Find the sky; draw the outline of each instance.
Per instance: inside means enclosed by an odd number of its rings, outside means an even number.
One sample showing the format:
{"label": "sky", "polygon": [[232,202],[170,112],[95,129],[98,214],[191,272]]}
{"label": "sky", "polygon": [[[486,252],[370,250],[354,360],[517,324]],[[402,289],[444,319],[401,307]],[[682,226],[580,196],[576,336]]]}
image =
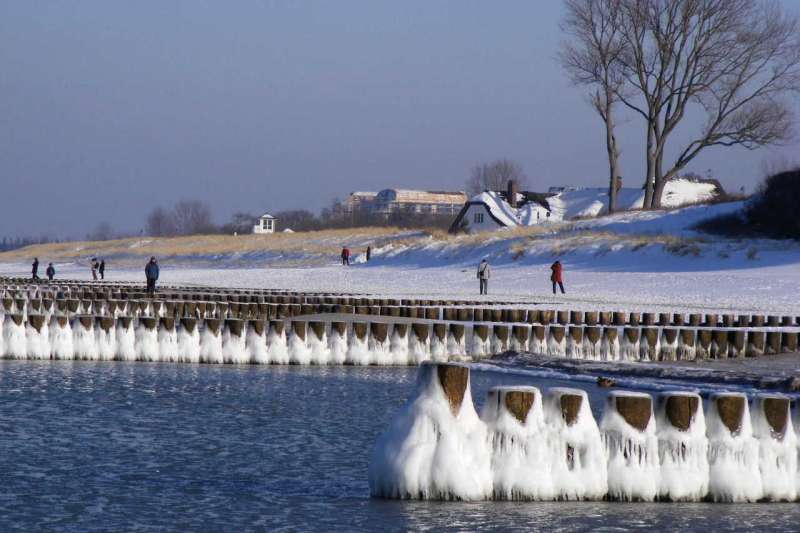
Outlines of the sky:
{"label": "sky", "polygon": [[[385,187],[462,190],[472,165],[506,157],[522,164],[531,190],[545,190],[552,185],[605,186],[607,167],[603,125],[585,101],[585,89],[572,86],[557,61],[563,5],[560,1],[503,0],[302,1],[84,0],[79,2],[0,0],[0,236],[81,238],[105,221],[116,231],[139,232],[150,209],[193,198],[209,204],[219,224],[238,211],[255,213],[301,208],[317,211],[354,190],[379,190]],[[710,172],[728,188],[753,190],[766,160],[794,157],[798,143],[751,152],[743,149],[708,149],[689,169],[704,175]],[[635,116],[625,116],[620,127],[622,175],[626,186],[640,185],[644,173],[643,126]],[[687,138],[701,123],[693,116],[677,138]]]}

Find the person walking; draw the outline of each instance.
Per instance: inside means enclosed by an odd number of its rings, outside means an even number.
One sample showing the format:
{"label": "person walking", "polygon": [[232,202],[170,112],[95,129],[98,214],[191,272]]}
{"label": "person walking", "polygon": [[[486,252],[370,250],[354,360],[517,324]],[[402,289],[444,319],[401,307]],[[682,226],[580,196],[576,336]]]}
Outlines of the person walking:
{"label": "person walking", "polygon": [[156,282],[159,276],[159,267],[156,261],[156,257],[151,257],[145,268],[145,273],[147,284],[147,293],[150,297],[154,297],[156,288]]}
{"label": "person walking", "polygon": [[369,262],[371,258],[371,246],[368,246],[366,250],[366,261]]}
{"label": "person walking", "polygon": [[97,271],[98,267],[99,266],[96,258],[92,258],[91,261],[91,271],[93,281],[98,279]]}
{"label": "person walking", "polygon": [[550,267],[552,272],[551,276],[551,280],[552,284],[553,294],[556,294],[557,285],[560,289],[562,294],[566,293],[565,292],[563,282],[563,267],[560,261],[556,260]]}
{"label": "person walking", "polygon": [[342,250],[341,254],[342,264],[344,266],[349,266],[350,264],[350,250],[346,247],[345,246]]}
{"label": "person walking", "polygon": [[477,277],[479,280],[480,295],[484,295],[488,294],[488,283],[491,273],[491,269],[489,264],[486,258],[481,260],[478,266],[477,273]]}
{"label": "person walking", "polygon": [[100,275],[100,279],[104,281],[105,263],[104,259],[102,259],[99,264],[98,271]]}
{"label": "person walking", "polygon": [[46,275],[51,282],[54,278],[56,272],[55,271],[55,267],[54,269],[53,263],[49,263],[47,268],[46,271]]}
{"label": "person walking", "polygon": [[34,260],[32,264],[32,280],[38,280],[40,279],[38,275],[39,262],[38,258],[34,258]]}

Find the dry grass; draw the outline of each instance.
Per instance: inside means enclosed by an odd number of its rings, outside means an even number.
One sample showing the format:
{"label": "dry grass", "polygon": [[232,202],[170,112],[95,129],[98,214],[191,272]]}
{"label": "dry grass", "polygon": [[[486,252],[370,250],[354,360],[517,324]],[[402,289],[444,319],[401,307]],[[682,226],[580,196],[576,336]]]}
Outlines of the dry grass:
{"label": "dry grass", "polygon": [[358,228],[356,229],[326,230],[313,232],[281,233],[266,235],[199,235],[167,238],[141,237],[107,241],[82,241],[36,245],[0,254],[0,261],[13,262],[38,257],[42,260],[51,261],[80,260],[95,256],[107,258],[116,257],[145,257],[208,256],[242,254],[269,251],[318,253],[323,254],[338,254],[342,246],[356,247],[379,242],[398,235],[402,235],[403,231],[397,228]]}

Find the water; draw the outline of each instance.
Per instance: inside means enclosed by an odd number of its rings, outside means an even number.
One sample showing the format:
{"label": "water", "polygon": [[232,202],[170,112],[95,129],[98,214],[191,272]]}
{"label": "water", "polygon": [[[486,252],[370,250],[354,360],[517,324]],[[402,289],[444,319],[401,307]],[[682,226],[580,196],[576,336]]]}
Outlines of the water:
{"label": "water", "polygon": [[[594,502],[513,503],[509,502],[452,503],[383,501],[368,498],[367,469],[372,443],[412,389],[416,368],[227,366],[65,361],[1,361],[0,366],[0,531],[173,531],[493,530],[603,531],[634,530],[797,531],[800,509],[797,504],[629,504]],[[474,399],[481,403],[490,385],[527,384],[543,388],[570,383],[475,371],[472,379]],[[596,416],[602,407],[603,391],[581,384],[589,393]]]}

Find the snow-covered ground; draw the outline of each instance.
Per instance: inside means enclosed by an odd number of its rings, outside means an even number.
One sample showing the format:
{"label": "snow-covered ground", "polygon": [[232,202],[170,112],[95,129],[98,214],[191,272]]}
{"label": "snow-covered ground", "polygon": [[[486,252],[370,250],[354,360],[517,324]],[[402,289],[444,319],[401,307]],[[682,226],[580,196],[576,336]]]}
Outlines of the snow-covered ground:
{"label": "snow-covered ground", "polygon": [[[163,258],[161,283],[367,293],[395,296],[424,296],[571,306],[575,308],[613,310],[753,312],[800,315],[797,288],[800,284],[800,245],[791,241],[723,239],[697,233],[692,228],[699,220],[741,209],[741,202],[668,211],[625,212],[612,216],[566,223],[545,231],[502,230],[487,234],[442,238],[417,233],[373,243],[373,260],[365,264],[362,248],[357,249],[353,267],[342,267],[335,251],[328,256],[313,251],[314,261],[302,267],[276,259],[264,261],[255,250],[249,260],[222,255],[210,263],[208,257],[199,256],[196,264],[182,255],[179,265]],[[140,268],[121,268],[107,257],[107,279],[143,282],[144,258]],[[475,269],[482,257],[488,257],[493,269],[488,297],[479,297]],[[557,258],[564,264],[566,295],[552,295],[549,265]],[[91,279],[88,267],[69,262],[57,264],[58,277]],[[17,260],[13,263],[0,263],[0,275],[28,275],[30,266]],[[296,245],[292,258],[303,256]],[[40,256],[43,266],[49,260]]]}

